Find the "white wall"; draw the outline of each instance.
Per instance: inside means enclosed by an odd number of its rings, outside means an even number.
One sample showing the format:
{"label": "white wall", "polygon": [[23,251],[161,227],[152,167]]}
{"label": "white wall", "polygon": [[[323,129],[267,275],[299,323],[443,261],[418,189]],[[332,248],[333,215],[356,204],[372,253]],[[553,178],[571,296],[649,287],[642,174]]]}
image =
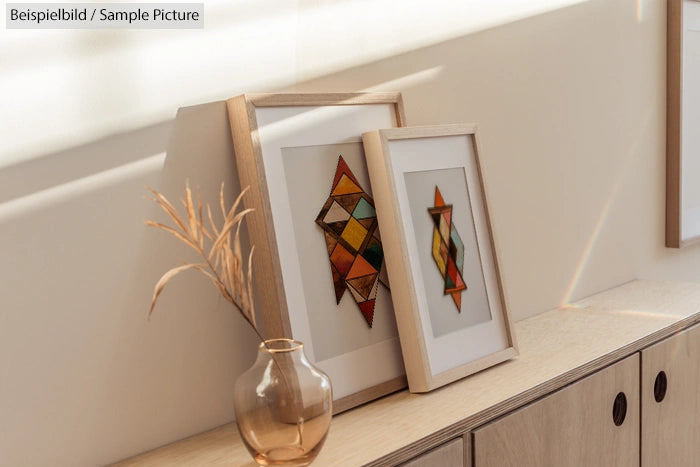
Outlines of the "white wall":
{"label": "white wall", "polygon": [[485,175],[507,292],[516,321],[636,277],[700,281],[700,247],[679,251],[664,249],[665,1],[658,0],[464,1],[405,2],[399,10],[389,0],[279,1],[206,2],[206,30],[194,31],[4,31],[0,37],[0,256],[5,264],[0,293],[0,465],[102,465],[232,420],[232,383],[253,357],[254,337],[203,279],[193,275],[176,279],[166,291],[150,323],[146,318],[152,285],[164,270],[189,256],[178,243],[144,227],[141,220],[159,215],[144,197],[147,184],[177,199],[186,177],[211,201],[224,179],[230,201],[238,191],[225,106],[219,101],[242,92],[290,90],[307,91],[402,90],[409,124],[475,121],[481,124]]}

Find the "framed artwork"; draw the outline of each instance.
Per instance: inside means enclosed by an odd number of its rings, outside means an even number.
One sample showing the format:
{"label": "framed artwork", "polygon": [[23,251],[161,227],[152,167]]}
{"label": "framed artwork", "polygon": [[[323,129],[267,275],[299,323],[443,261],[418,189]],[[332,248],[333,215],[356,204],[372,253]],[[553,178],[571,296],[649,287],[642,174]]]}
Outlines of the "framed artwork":
{"label": "framed artwork", "polygon": [[499,272],[495,244],[490,225],[485,193],[479,165],[479,146],[475,125],[453,125],[377,130],[363,134],[363,138],[383,243],[409,387],[412,392],[426,392],[515,356],[518,352]]}
{"label": "framed artwork", "polygon": [[344,93],[340,94],[262,94],[237,96],[227,102],[241,187],[250,187],[245,206],[256,210],[247,218],[249,237],[255,246],[254,271],[258,310],[261,314],[266,337],[286,337],[304,341],[306,355],[333,380],[334,414],[405,387],[406,380],[383,256],[383,248],[361,138],[362,133],[372,129],[405,125],[400,93]]}
{"label": "framed artwork", "polygon": [[700,241],[700,132],[696,131],[700,123],[700,2],[693,0],[668,0],[667,5],[667,143],[666,247],[679,248]]}

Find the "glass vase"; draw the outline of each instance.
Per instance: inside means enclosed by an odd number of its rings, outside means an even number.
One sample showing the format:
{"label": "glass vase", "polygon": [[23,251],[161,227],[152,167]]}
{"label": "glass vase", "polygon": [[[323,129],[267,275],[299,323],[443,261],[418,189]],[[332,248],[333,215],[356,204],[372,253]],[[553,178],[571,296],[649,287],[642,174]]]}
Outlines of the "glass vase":
{"label": "glass vase", "polygon": [[237,379],[234,389],[234,404],[238,428],[245,446],[260,466],[307,466],[316,458],[326,438],[332,415],[332,389],[328,376],[309,362],[305,356],[302,342],[289,339],[270,339],[260,344],[256,362]]}

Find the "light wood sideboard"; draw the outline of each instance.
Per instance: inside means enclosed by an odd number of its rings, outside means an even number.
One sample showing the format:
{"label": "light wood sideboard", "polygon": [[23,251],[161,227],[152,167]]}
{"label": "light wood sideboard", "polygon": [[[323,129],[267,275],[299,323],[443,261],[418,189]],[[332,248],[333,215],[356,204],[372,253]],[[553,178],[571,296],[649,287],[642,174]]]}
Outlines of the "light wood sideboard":
{"label": "light wood sideboard", "polygon": [[[420,467],[431,465],[479,467],[490,466],[576,466],[580,465],[619,466],[700,465],[700,326],[692,326],[700,321],[700,284],[637,280],[515,324],[521,356],[427,394],[411,394],[404,390],[334,417],[326,443],[314,466],[393,466]],[[123,461],[116,466],[256,466],[239,439],[235,424],[229,424]]]}

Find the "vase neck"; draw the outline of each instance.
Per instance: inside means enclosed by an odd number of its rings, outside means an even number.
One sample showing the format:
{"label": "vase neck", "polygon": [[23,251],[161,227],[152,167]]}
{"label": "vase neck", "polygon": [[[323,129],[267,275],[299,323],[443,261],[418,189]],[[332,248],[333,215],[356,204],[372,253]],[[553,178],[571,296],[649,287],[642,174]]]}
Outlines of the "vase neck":
{"label": "vase neck", "polygon": [[303,349],[303,343],[297,340],[280,338],[278,339],[269,339],[259,344],[258,353],[258,358],[261,359],[268,360],[273,359],[277,361],[306,361]]}
{"label": "vase neck", "polygon": [[268,339],[258,345],[261,352],[267,352],[273,354],[280,353],[280,354],[296,352],[303,350],[303,344],[301,341],[284,338],[278,338],[274,339]]}

